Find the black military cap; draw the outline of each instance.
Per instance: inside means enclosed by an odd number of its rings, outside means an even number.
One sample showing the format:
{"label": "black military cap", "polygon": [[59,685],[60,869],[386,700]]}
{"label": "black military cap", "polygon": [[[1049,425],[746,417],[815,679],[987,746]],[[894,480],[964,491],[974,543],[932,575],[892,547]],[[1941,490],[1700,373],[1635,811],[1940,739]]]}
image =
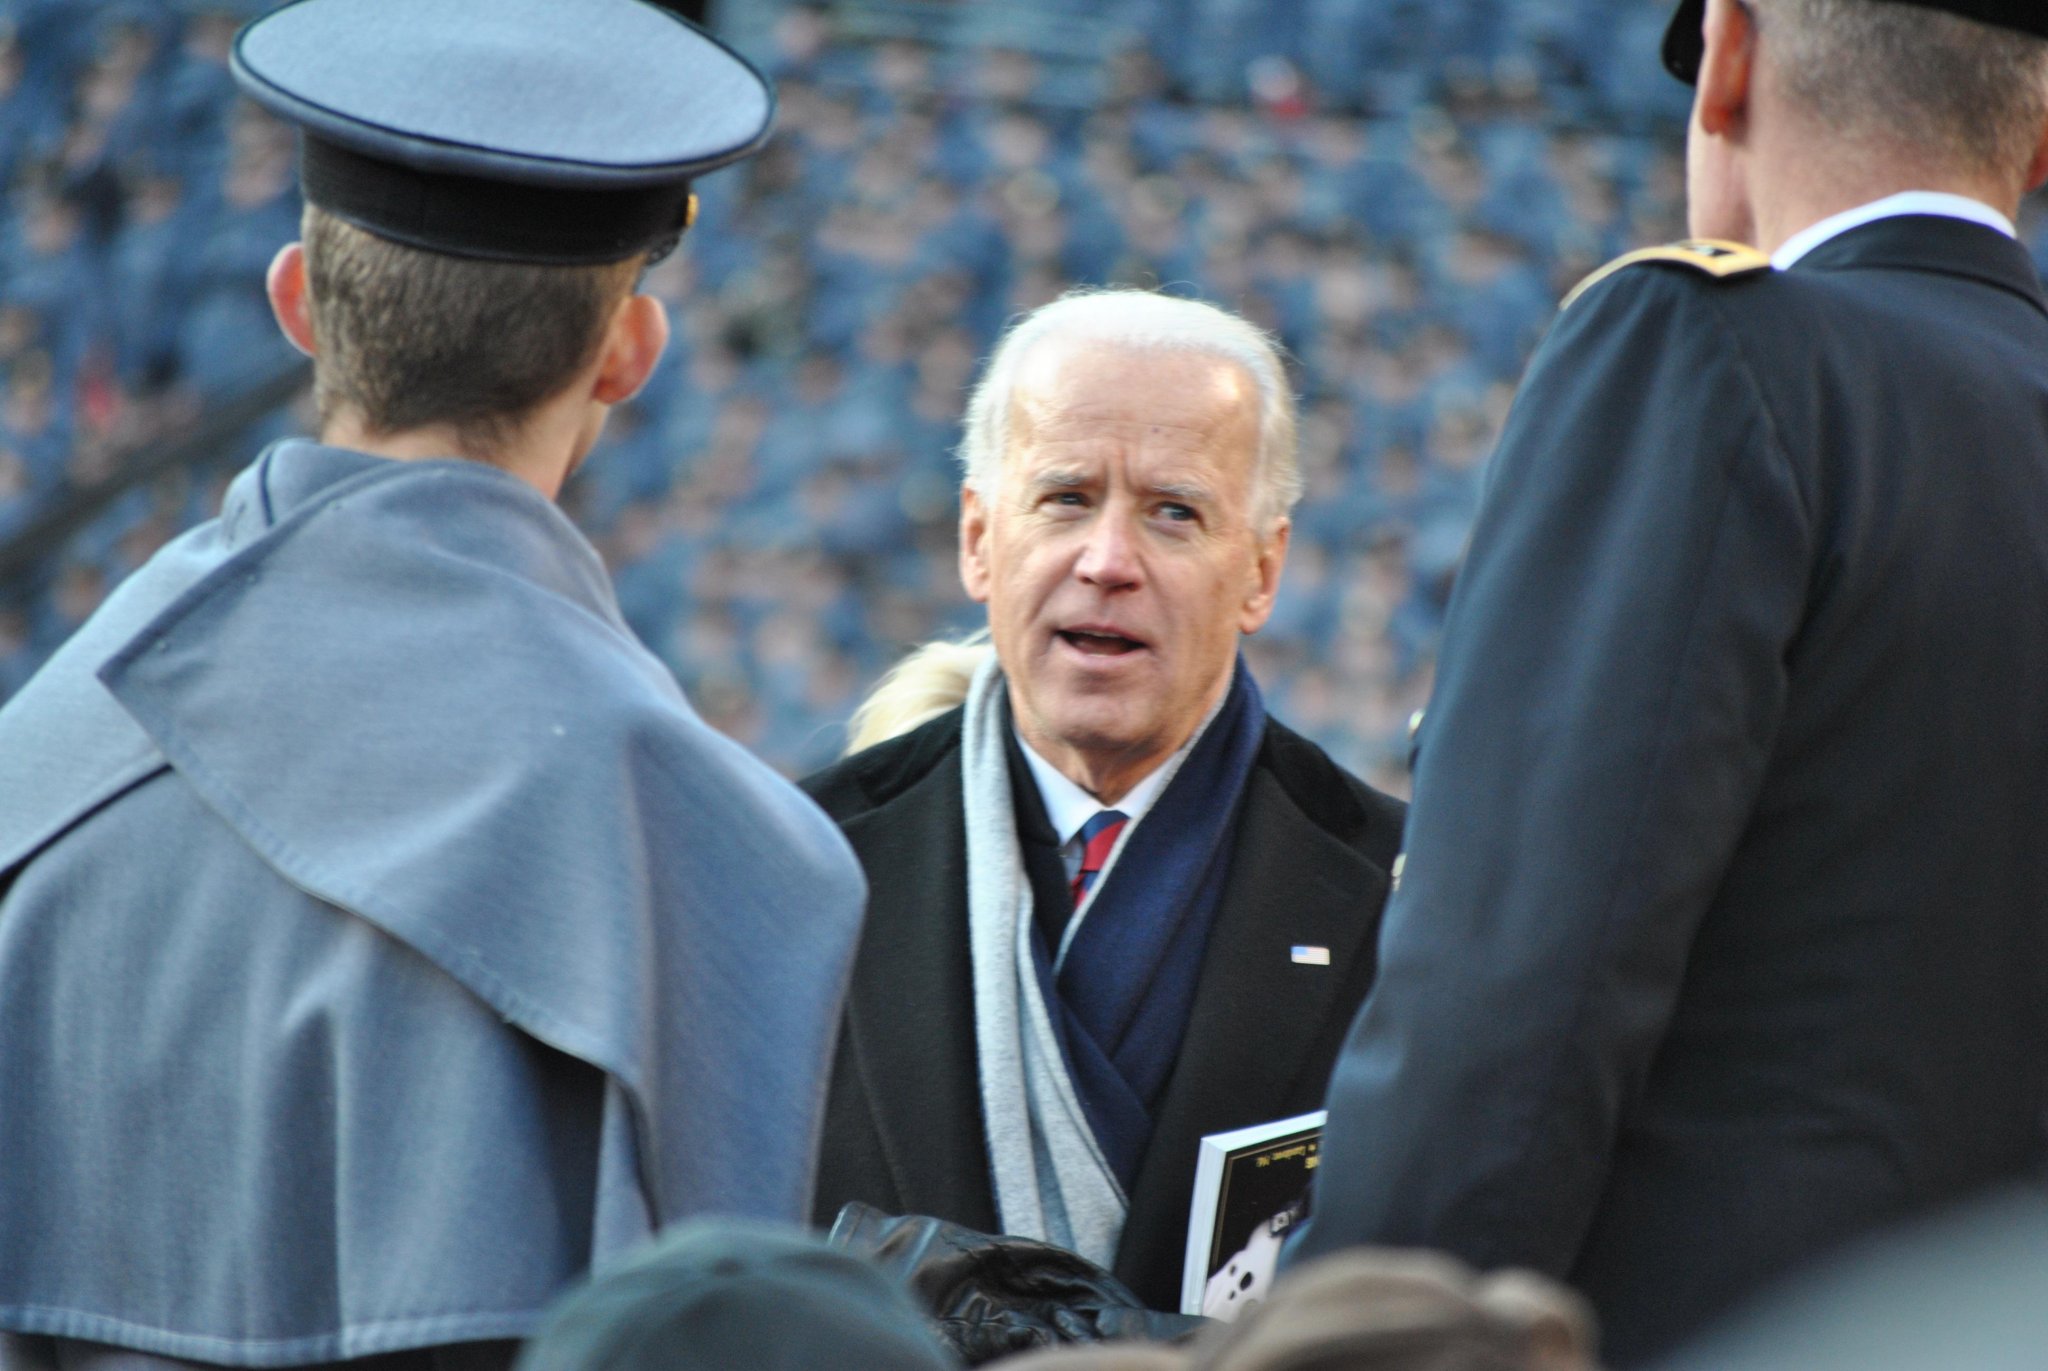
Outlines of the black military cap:
{"label": "black military cap", "polygon": [[[2048,5],[2039,0],[1869,0],[1873,3],[1909,3],[1953,13],[1976,21],[2048,38]],[[1688,85],[1695,84],[1703,54],[1702,25],[1706,0],[1681,0],[1663,41],[1662,56],[1665,67],[1677,78]]]}
{"label": "black military cap", "polygon": [[302,188],[309,201],[359,227],[407,245],[463,257],[554,264],[610,263],[672,241],[689,223],[691,178],[746,156],[764,142],[773,114],[772,89],[747,61],[671,12],[640,0],[296,0],[243,28],[234,44],[233,73],[252,99],[302,130]]}

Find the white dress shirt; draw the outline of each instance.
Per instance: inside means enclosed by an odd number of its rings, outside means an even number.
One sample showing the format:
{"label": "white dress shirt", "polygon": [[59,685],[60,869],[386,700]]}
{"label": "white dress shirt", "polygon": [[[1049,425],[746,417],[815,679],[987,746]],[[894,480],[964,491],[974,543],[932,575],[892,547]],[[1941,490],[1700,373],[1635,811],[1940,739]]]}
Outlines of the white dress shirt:
{"label": "white dress shirt", "polygon": [[1934,215],[1965,220],[1996,229],[2011,238],[2017,238],[2016,226],[2003,213],[1977,200],[1947,192],[1911,191],[1895,194],[1837,214],[1812,225],[1787,239],[1772,255],[1772,265],[1778,270],[1787,270],[1813,249],[1852,229],[1883,218],[1910,215]]}
{"label": "white dress shirt", "polygon": [[1060,844],[1060,854],[1069,883],[1078,875],[1084,850],[1078,836],[1083,825],[1103,809],[1113,809],[1125,815],[1127,821],[1112,852],[1120,850],[1165,789],[1216,716],[1228,691],[1227,687],[1186,742],[1114,804],[1108,806],[1058,770],[1032,748],[1019,731],[1015,736],[1037,785],[1046,812]]}

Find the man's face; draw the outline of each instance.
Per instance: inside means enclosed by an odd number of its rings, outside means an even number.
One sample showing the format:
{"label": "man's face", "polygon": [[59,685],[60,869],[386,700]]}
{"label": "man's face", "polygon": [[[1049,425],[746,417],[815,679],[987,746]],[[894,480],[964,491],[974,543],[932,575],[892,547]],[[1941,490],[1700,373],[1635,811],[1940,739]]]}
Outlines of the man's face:
{"label": "man's face", "polygon": [[985,494],[963,491],[961,575],[971,597],[988,605],[993,642],[1006,673],[1019,730],[1041,755],[1090,791],[1112,801],[1183,743],[1227,685],[1240,634],[1256,631],[1268,619],[1284,560],[1288,531],[1285,519],[1256,524],[1257,385],[1242,367],[1214,356],[1052,341],[1037,345],[1022,361],[1010,401],[1007,451]]}

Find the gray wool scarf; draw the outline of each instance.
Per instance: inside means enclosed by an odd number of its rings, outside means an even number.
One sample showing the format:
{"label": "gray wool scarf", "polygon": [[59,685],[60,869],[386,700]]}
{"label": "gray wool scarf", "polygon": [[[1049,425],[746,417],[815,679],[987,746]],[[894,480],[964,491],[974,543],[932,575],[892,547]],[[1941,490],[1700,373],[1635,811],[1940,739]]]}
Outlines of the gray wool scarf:
{"label": "gray wool scarf", "polygon": [[1097,1144],[1069,1075],[1032,956],[1033,896],[1017,835],[1006,749],[1003,675],[992,654],[971,680],[964,708],[962,758],[968,881],[968,911],[980,1085],[997,1213],[1003,1232],[1053,1243],[1105,1266],[1111,1265],[1128,1210],[1127,1198]]}

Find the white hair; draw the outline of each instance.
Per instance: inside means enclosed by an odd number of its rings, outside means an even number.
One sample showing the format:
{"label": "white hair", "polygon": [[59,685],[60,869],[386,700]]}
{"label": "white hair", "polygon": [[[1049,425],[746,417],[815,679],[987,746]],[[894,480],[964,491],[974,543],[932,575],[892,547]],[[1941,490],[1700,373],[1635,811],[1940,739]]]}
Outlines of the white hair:
{"label": "white hair", "polygon": [[1069,292],[1022,317],[1004,334],[968,402],[959,453],[966,485],[986,498],[1002,459],[1009,432],[1010,401],[1020,363],[1037,343],[1050,339],[1168,352],[1192,352],[1239,364],[1253,379],[1261,397],[1256,476],[1262,525],[1287,513],[1301,497],[1302,485],[1296,454],[1296,407],[1277,345],[1267,333],[1237,315],[1203,302],[1136,289],[1080,289]]}

